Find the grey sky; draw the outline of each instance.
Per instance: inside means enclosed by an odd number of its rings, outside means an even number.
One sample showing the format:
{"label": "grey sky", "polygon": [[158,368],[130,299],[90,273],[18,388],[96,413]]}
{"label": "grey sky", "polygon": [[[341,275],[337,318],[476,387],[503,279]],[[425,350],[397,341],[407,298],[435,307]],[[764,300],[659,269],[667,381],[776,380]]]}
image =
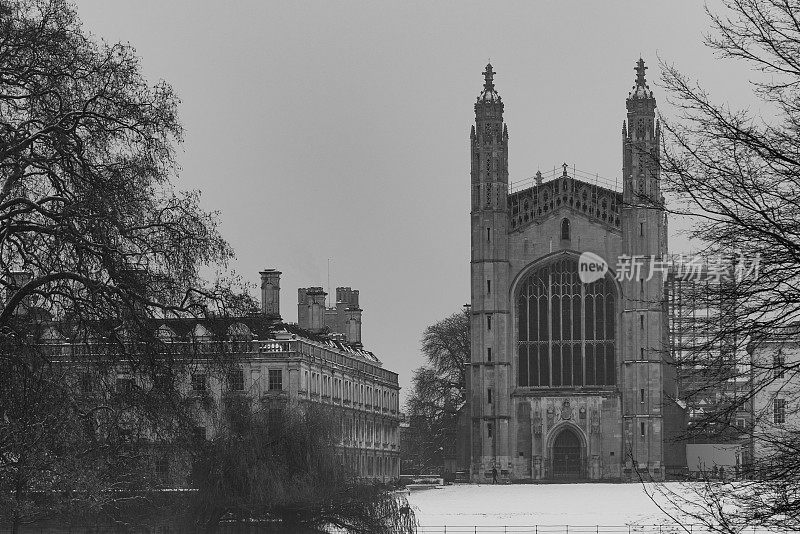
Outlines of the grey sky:
{"label": "grey sky", "polygon": [[625,113],[625,97],[634,81],[634,62],[641,54],[650,68],[647,75],[663,113],[668,111],[663,91],[653,85],[658,74],[657,55],[702,81],[716,97],[736,103],[748,101],[743,66],[719,61],[700,42],[709,22],[697,0],[575,2],[268,2],[130,1],[84,0],[76,3],[86,29],[110,41],[130,41],[138,50],[145,74],[153,81],[166,79],[182,98],[181,116],[187,131],[179,188],[202,190],[205,208],[221,211],[222,231],[238,252],[234,269],[254,283],[265,266],[282,270],[282,315],[296,321],[296,291],[299,286],[327,285],[327,258],[332,258],[332,287],[347,285],[361,290],[364,341],[408,387],[412,369],[422,364],[418,341],[425,326],[459,309],[469,298],[469,173],[468,133],[487,58],[491,58],[510,133],[510,179],[518,180],[566,163],[614,180],[621,172],[621,126]]}

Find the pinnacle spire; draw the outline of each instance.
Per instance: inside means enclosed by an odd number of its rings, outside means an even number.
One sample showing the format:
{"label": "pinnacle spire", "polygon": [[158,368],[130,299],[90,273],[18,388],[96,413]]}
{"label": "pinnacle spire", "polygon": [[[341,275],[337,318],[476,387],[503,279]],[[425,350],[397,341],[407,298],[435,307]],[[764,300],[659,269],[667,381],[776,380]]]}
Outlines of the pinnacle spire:
{"label": "pinnacle spire", "polygon": [[484,103],[488,102],[493,103],[500,103],[501,101],[500,97],[495,89],[493,80],[495,73],[493,70],[491,63],[488,63],[483,73],[484,77],[484,85],[482,90],[478,97],[478,101]]}
{"label": "pinnacle spire", "polygon": [[653,94],[648,85],[647,85],[645,72],[647,68],[643,59],[640,57],[635,66],[636,76],[635,84],[628,95],[628,99],[653,99]]}
{"label": "pinnacle spire", "polygon": [[494,89],[493,77],[496,73],[493,71],[491,63],[487,63],[486,67],[483,73],[485,78],[484,89],[487,90],[493,91]]}
{"label": "pinnacle spire", "polygon": [[645,71],[648,67],[645,66],[644,60],[640,57],[634,70],[637,72],[636,79],[636,86],[639,87],[647,88],[645,76]]}

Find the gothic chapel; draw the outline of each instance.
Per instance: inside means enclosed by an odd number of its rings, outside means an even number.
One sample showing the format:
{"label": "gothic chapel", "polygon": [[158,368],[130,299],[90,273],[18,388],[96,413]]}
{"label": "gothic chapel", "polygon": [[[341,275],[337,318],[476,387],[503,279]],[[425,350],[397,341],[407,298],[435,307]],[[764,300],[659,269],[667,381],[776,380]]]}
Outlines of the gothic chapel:
{"label": "gothic chapel", "polygon": [[[627,119],[622,126],[622,191],[579,178],[564,165],[563,172],[545,181],[539,173],[530,187],[510,193],[508,175],[509,133],[503,121],[504,103],[495,88],[492,64],[486,65],[484,86],[475,103],[475,124],[471,130],[471,354],[466,412],[469,421],[470,477],[475,482],[491,481],[493,468],[501,480],[540,480],[570,478],[594,480],[638,480],[639,476],[662,479],[671,461],[670,426],[676,418],[674,372],[666,360],[667,319],[663,305],[664,280],[660,272],[649,278],[650,263],[662,260],[667,248],[666,223],[659,173],[659,126],[655,115],[656,101],[646,82],[644,61],[638,60],[635,83],[626,100]],[[610,270],[601,278],[586,284],[579,278],[579,256],[588,251],[604,259]],[[615,270],[620,256],[642,256],[641,274],[618,282]]]}

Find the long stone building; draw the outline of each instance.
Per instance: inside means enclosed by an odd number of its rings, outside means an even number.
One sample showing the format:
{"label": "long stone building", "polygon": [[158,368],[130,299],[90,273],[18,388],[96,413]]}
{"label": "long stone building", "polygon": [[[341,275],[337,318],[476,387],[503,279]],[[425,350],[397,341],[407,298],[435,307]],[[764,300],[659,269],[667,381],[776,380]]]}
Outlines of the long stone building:
{"label": "long stone building", "polygon": [[[472,345],[467,412],[470,420],[471,480],[487,481],[495,468],[501,480],[536,480],[566,477],[633,480],[641,476],[662,479],[669,464],[682,461],[670,448],[675,392],[674,370],[664,362],[669,357],[667,316],[664,304],[664,272],[660,268],[667,252],[666,223],[659,173],[659,126],[655,115],[656,101],[646,81],[644,60],[637,61],[635,83],[626,100],[627,116],[621,131],[622,165],[621,187],[600,183],[566,167],[548,180],[539,173],[529,187],[510,192],[508,174],[509,134],[503,118],[504,104],[495,87],[492,65],[485,66],[483,87],[474,106],[475,123],[470,132],[471,170],[471,325]],[[592,268],[606,270],[590,281]]]}
{"label": "long stone building", "polygon": [[[166,351],[177,356],[184,354],[186,363],[175,376],[175,386],[188,400],[197,399],[196,436],[202,439],[213,439],[222,426],[221,411],[207,407],[220,406],[230,396],[249,398],[254,405],[278,406],[288,403],[325,405],[341,425],[341,440],[338,447],[339,458],[361,476],[386,481],[399,477],[399,427],[400,419],[398,374],[385,368],[375,354],[363,348],[360,339],[360,310],[357,324],[350,325],[353,337],[327,329],[310,330],[282,320],[280,314],[280,272],[272,268],[261,272],[261,313],[247,316],[203,319],[166,319],[153,326]],[[76,386],[91,391],[92,384],[107,383],[111,392],[135,388],[146,392],[159,388],[158,384],[127,366],[124,358],[115,358],[114,369],[96,368],[87,363],[115,355],[116,345],[96,339],[79,339],[62,324],[53,322],[43,330],[42,339],[52,353],[77,368]],[[158,444],[154,444],[153,468],[175,487],[186,485],[189,471],[185,458],[170,453],[158,454]],[[233,367],[222,376],[210,362],[222,359]],[[339,288],[342,295],[352,295],[350,288]]]}

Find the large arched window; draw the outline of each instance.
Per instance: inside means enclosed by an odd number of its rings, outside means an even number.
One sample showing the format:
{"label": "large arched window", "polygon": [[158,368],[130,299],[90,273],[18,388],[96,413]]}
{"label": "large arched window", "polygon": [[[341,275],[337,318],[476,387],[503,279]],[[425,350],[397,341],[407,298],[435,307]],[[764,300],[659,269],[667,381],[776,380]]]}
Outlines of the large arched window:
{"label": "large arched window", "polygon": [[616,288],[609,276],[586,285],[579,280],[577,258],[566,258],[552,262],[532,271],[521,283],[517,295],[518,341],[518,385],[537,387],[561,387],[614,385],[616,376],[615,361],[615,339],[616,321],[615,304]]}

